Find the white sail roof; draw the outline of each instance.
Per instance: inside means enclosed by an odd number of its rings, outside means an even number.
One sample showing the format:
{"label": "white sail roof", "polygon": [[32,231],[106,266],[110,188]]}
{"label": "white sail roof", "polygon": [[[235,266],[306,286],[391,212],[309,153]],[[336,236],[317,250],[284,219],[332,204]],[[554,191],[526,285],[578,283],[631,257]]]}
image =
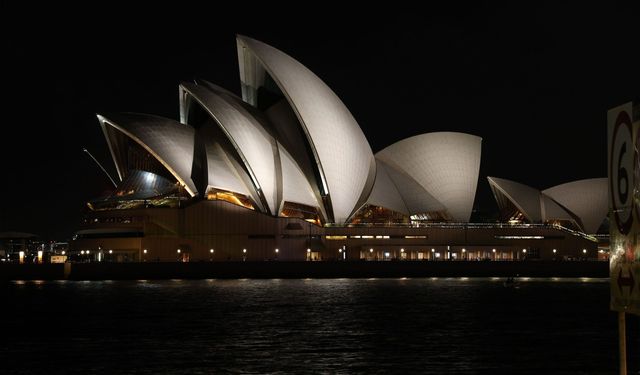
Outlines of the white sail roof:
{"label": "white sail roof", "polygon": [[320,190],[325,195],[329,195],[335,223],[342,223],[346,221],[358,204],[369,179],[374,177],[373,154],[364,134],[347,108],[331,89],[313,73],[297,61],[284,53],[261,42],[239,35],[237,39],[240,72],[244,100],[255,105],[258,99],[257,94],[259,87],[264,86],[267,74],[273,79],[295,113],[310,146],[320,180]]}
{"label": "white sail roof", "polygon": [[543,194],[547,195],[568,209],[581,219],[585,233],[596,233],[608,213],[608,178],[594,178],[575,181],[563,184],[544,190]]}
{"label": "white sail roof", "polygon": [[494,191],[498,191],[508,198],[527,218],[530,222],[538,223],[542,221],[541,202],[540,192],[539,190],[524,184],[509,180],[493,177],[487,177],[490,184],[494,187]]}
{"label": "white sail roof", "polygon": [[182,83],[180,88],[190,94],[212,117],[220,127],[240,156],[255,186],[257,193],[265,200],[271,214],[277,215],[278,205],[277,199],[278,195],[278,187],[275,155],[277,151],[277,146],[274,138],[265,128],[244,106],[242,100],[227,91],[212,84],[201,85]]}
{"label": "white sail roof", "polygon": [[453,220],[461,222],[468,222],[471,214],[475,197],[479,173],[481,150],[481,138],[468,134],[452,132],[437,132],[423,134],[404,139],[389,146],[376,154],[376,158],[384,162],[393,168],[410,176],[434,198],[444,206]]}
{"label": "white sail roof", "polygon": [[[176,121],[158,116],[133,113],[111,114],[107,116],[97,115],[103,129],[110,127],[114,128],[133,140],[145,149],[152,155],[182,184],[192,197],[198,192],[191,178],[191,172],[193,160],[194,140],[194,130]],[[110,148],[116,165],[120,164],[114,151],[114,147],[110,144]],[[109,136],[106,141],[111,142]]]}

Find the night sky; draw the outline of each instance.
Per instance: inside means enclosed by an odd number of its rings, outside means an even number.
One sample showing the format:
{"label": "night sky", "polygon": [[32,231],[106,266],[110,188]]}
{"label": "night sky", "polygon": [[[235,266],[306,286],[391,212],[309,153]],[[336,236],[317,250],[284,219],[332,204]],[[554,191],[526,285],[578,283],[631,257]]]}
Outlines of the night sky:
{"label": "night sky", "polygon": [[110,182],[81,148],[85,147],[113,173],[115,169],[96,118],[95,112],[140,112],[178,118],[178,83],[196,78],[205,79],[240,94],[235,34],[247,35],[278,48],[304,64],[336,92],[358,121],[374,152],[404,138],[433,131],[464,131],[484,138],[476,208],[487,213],[498,211],[486,180],[487,175],[511,179],[542,189],[573,180],[606,176],[606,110],[631,100],[640,101],[640,10],[622,3],[604,2],[598,5],[562,6],[535,2],[536,7],[518,9],[493,5],[417,10],[368,9],[359,14],[336,8],[314,9],[308,6],[296,15],[281,10],[213,9],[186,7],[158,16],[128,9],[93,10],[80,17],[56,8],[59,14],[34,17],[28,9],[3,11],[3,62],[4,104],[0,159],[2,182],[0,210],[0,232],[12,230],[36,233],[47,239],[66,239],[76,230],[86,201],[110,188]]}

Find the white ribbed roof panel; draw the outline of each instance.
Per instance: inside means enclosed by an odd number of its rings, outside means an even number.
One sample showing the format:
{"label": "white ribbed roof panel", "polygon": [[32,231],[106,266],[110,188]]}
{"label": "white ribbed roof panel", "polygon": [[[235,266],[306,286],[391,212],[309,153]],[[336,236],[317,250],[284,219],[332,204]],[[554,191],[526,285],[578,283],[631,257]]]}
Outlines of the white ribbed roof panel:
{"label": "white ribbed roof panel", "polygon": [[488,181],[494,188],[502,193],[506,197],[533,223],[538,223],[542,221],[541,204],[540,191],[531,187],[514,181],[493,177],[487,177]]}
{"label": "white ribbed roof panel", "polygon": [[608,213],[608,178],[595,178],[575,181],[563,184],[544,190],[543,193],[558,202],[580,218],[584,227],[584,231],[591,234],[596,233]]}
{"label": "white ribbed roof panel", "polygon": [[575,222],[574,217],[563,208],[551,198],[543,194],[540,195],[541,201],[542,222],[557,220],[565,220]]}
{"label": "white ribbed roof panel", "polygon": [[208,175],[208,185],[215,188],[225,190],[242,194],[246,196],[251,196],[250,192],[244,183],[243,183],[222,147],[216,142],[207,142],[206,147]]}
{"label": "white ribbed roof panel", "polygon": [[299,120],[311,146],[318,165],[323,191],[325,184],[331,199],[334,221],[343,224],[354,209],[364,189],[371,167],[376,165],[372,162],[373,154],[364,134],[350,112],[332,90],[313,73],[297,61],[284,53],[261,42],[242,36],[237,37],[241,79],[244,86],[251,85],[256,78],[247,76],[257,69],[244,69],[245,59],[248,64],[253,64],[252,58],[245,51],[245,47],[256,57],[273,79],[284,94]]}
{"label": "white ribbed roof panel", "polygon": [[367,202],[367,203],[378,206],[384,207],[388,209],[408,215],[410,214],[396,186],[388,174],[383,162],[377,160],[376,176],[372,191]]}
{"label": "white ribbed roof panel", "polygon": [[481,153],[481,138],[476,136],[463,133],[449,132],[437,132],[424,134],[408,138],[391,145],[376,154],[376,157],[396,169],[402,171],[413,178],[417,182],[440,203],[445,206],[453,220],[461,222],[468,222],[472,211],[478,181]]}
{"label": "white ribbed roof panel", "polygon": [[111,114],[107,116],[98,115],[99,120],[103,126],[109,125],[123,133],[143,147],[161,163],[184,186],[191,196],[195,195],[197,191],[191,177],[194,148],[194,130],[176,121],[158,116],[133,113],[126,113],[122,114]]}
{"label": "white ribbed roof panel", "polygon": [[245,163],[251,178],[255,179],[272,214],[277,216],[277,177],[274,153],[278,151],[275,140],[264,127],[244,106],[244,102],[239,98],[222,89],[215,90],[216,86],[210,83],[207,86],[183,83],[182,88],[186,91],[205,108],[223,130]]}
{"label": "white ribbed roof panel", "polygon": [[279,144],[280,158],[282,169],[283,190],[282,197],[283,201],[298,203],[314,207],[319,207],[320,205],[316,199],[312,189],[302,171],[295,162],[289,153]]}

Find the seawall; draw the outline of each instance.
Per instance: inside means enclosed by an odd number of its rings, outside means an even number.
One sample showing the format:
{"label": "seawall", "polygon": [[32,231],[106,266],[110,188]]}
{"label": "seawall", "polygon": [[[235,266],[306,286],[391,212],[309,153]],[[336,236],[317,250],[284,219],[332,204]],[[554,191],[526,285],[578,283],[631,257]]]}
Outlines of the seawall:
{"label": "seawall", "polygon": [[39,264],[0,264],[0,280],[112,280],[242,278],[362,278],[376,277],[383,278],[408,277],[507,277],[511,276],[530,277],[609,277],[609,263],[600,261],[578,261],[566,262],[544,261],[499,262],[449,261],[432,262],[426,261],[399,261],[377,262],[355,261],[325,262],[310,262],[266,261],[264,262],[204,262],[182,263],[93,263]]}

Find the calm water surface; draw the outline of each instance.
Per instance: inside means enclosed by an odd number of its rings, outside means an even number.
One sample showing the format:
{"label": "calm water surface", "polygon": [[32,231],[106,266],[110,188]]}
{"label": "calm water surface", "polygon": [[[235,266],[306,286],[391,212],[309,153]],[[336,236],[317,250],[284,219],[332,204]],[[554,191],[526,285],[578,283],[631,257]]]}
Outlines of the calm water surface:
{"label": "calm water surface", "polygon": [[[617,315],[608,309],[609,289],[608,279],[524,279],[517,288],[503,287],[502,279],[427,278],[421,279],[205,280],[54,282],[12,282],[2,285],[3,320],[0,343],[0,374],[33,374],[37,373],[120,374],[317,373],[524,374],[617,374]],[[629,374],[640,374],[640,319],[628,316]]]}

